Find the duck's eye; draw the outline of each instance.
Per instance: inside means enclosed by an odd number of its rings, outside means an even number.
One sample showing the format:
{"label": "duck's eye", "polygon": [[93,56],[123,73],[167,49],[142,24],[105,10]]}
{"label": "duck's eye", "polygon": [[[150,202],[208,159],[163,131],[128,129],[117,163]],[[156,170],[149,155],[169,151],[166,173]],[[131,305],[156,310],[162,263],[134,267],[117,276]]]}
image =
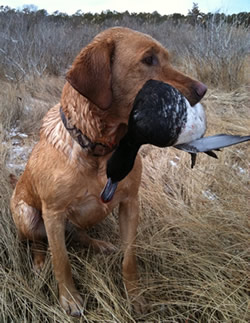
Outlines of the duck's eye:
{"label": "duck's eye", "polygon": [[158,61],[156,57],[157,56],[151,55],[147,55],[149,56],[144,57],[142,60],[143,63],[149,66],[156,65]]}

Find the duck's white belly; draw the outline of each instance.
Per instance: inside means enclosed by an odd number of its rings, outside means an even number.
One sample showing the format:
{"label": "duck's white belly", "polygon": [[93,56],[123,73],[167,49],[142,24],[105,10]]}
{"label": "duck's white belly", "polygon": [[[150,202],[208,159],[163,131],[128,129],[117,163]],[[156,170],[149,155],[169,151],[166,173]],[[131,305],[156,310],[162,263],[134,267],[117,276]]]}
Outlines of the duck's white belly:
{"label": "duck's white belly", "polygon": [[198,102],[195,106],[191,107],[188,101],[186,99],[187,111],[187,121],[183,127],[180,134],[179,135],[178,140],[175,144],[175,145],[179,144],[188,143],[192,141],[200,138],[204,136],[206,129],[206,117],[205,112],[203,106],[199,103]]}

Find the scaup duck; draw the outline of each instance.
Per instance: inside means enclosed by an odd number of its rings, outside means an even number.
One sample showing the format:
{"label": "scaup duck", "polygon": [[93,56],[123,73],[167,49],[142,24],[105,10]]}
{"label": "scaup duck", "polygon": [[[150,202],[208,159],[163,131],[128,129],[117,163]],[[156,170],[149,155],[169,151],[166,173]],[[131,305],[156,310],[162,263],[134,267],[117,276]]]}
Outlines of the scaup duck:
{"label": "scaup duck", "polygon": [[177,89],[166,83],[155,80],[148,80],[138,93],[136,97],[129,117],[128,130],[116,149],[108,161],[106,171],[108,180],[101,194],[101,198],[104,203],[111,201],[119,182],[126,177],[133,167],[136,156],[142,144],[151,144],[160,147],[164,147],[173,146],[179,149],[190,153],[192,158],[191,168],[195,163],[195,157],[198,152],[203,152],[213,157],[217,158],[216,154],[211,150],[216,150],[245,141],[250,140],[250,136],[241,137],[223,134],[202,138],[206,130],[206,118],[204,110],[201,104],[199,103],[191,107],[188,101]]}

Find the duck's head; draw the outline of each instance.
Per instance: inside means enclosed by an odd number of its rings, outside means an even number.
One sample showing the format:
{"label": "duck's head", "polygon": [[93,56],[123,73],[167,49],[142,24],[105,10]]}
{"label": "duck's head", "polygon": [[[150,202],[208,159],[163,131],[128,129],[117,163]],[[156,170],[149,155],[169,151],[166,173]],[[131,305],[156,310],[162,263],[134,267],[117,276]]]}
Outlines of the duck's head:
{"label": "duck's head", "polygon": [[131,141],[139,142],[141,144],[150,144],[161,147],[171,146],[177,144],[189,142],[203,136],[206,130],[206,118],[204,110],[200,102],[193,106],[191,106],[189,102],[180,92],[180,91],[168,84],[157,80],[149,80],[144,85],[137,95],[135,99],[129,119],[128,128],[128,133],[130,133]]}

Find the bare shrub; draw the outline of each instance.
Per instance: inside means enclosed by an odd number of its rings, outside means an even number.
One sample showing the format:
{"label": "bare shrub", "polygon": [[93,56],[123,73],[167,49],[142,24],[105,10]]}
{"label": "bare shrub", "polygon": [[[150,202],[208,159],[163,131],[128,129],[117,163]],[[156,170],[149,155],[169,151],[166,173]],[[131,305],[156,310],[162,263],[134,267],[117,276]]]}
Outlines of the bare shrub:
{"label": "bare shrub", "polygon": [[175,32],[176,38],[176,42],[172,43],[172,47],[180,58],[186,72],[194,75],[199,79],[211,86],[232,90],[243,84],[246,80],[244,71],[246,59],[250,52],[250,36],[248,28],[237,27],[233,25],[229,25],[222,21],[218,24],[212,21],[205,27],[198,25],[192,27],[187,25],[184,29],[184,33],[181,32],[182,26]]}
{"label": "bare shrub", "polygon": [[46,74],[61,75],[70,64],[75,56],[84,45],[93,37],[96,32],[96,27],[83,26],[83,28],[75,30],[67,21],[58,24],[49,21],[47,17],[36,21],[32,21],[32,17],[17,12],[15,15],[9,17],[2,26],[2,30],[0,34],[0,69],[2,77],[10,81],[23,81],[32,75],[40,77]]}
{"label": "bare shrub", "polygon": [[46,74],[62,75],[71,63],[78,52],[84,46],[101,30],[114,26],[126,26],[150,34],[161,42],[173,52],[174,61],[182,62],[183,68],[187,73],[191,73],[211,86],[226,88],[230,90],[238,87],[244,80],[244,61],[250,50],[249,28],[227,23],[225,18],[220,20],[212,18],[205,25],[197,24],[193,26],[185,22],[177,23],[173,20],[169,19],[155,23],[152,19],[146,20],[124,14],[117,19],[108,18],[101,21],[95,20],[91,22],[83,20],[78,24],[66,17],[41,16],[29,13],[15,12],[7,15],[1,15],[0,28],[0,68],[1,76],[10,81],[20,81],[26,79],[31,75],[42,76]]}

